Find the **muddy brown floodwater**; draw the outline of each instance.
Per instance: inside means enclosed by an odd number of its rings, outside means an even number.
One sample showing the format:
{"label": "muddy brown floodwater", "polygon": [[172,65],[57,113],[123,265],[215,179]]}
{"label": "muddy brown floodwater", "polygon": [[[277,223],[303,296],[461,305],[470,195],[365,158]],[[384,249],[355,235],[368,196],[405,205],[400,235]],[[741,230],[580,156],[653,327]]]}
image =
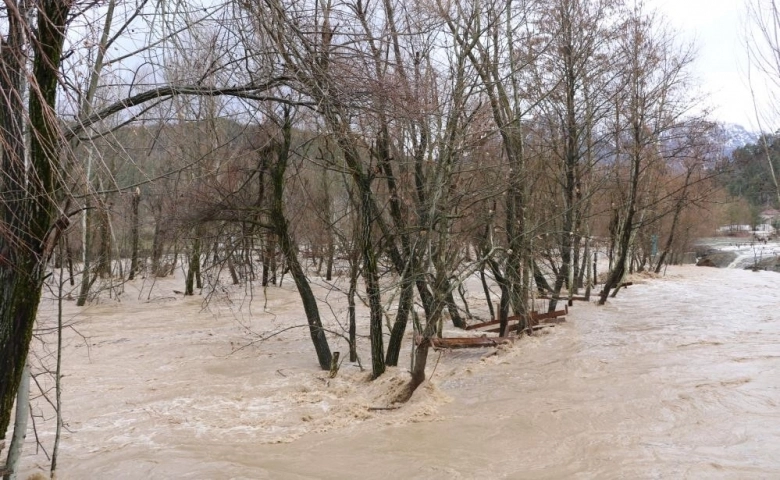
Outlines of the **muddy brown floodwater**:
{"label": "muddy brown floodwater", "polygon": [[[207,327],[206,317],[196,329],[178,329],[181,339],[149,339],[163,332],[151,327],[142,335],[132,331],[112,333],[95,323],[92,334],[107,342],[125,339],[102,351],[96,346],[90,361],[71,359],[78,372],[68,386],[72,432],[64,441],[61,478],[406,479],[707,478],[780,478],[780,274],[694,267],[671,268],[664,278],[640,279],[603,307],[577,302],[565,323],[551,333],[523,340],[510,349],[432,354],[433,386],[424,387],[412,402],[400,409],[368,412],[367,406],[381,402],[381,395],[348,386],[361,374],[347,369],[330,383],[313,372],[303,337],[280,340],[277,350],[249,350],[224,358],[221,349],[226,336],[240,334],[235,325]],[[104,372],[104,384],[95,379],[101,369],[118,369],[115,375]],[[41,458],[31,455],[26,462],[31,466]],[[273,371],[290,362],[282,374]]]}

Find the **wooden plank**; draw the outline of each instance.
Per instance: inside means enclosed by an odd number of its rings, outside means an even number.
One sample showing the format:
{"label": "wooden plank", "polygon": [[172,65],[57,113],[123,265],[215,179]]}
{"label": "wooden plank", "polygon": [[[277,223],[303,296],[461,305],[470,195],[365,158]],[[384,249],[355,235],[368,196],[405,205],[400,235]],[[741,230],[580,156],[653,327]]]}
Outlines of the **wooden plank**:
{"label": "wooden plank", "polygon": [[[508,320],[507,325],[507,329],[508,331],[512,331],[517,329],[518,321],[520,319],[515,319],[513,320]],[[485,330],[481,330],[481,331],[489,333],[500,333],[500,326],[496,326],[498,327],[490,328]],[[493,325],[500,325],[500,322],[497,322]]]}
{"label": "wooden plank", "polygon": [[468,330],[473,330],[499,324],[501,322],[498,320],[493,320],[491,321],[469,325],[464,329]]}
{"label": "wooden plank", "polygon": [[555,326],[555,324],[551,324],[545,323],[544,324],[536,325],[531,327],[531,329],[535,331],[538,330],[546,328],[554,328]]}
{"label": "wooden plank", "polygon": [[[518,325],[516,324],[514,325],[508,325],[507,328],[507,333],[509,333],[517,331],[517,329]],[[500,327],[495,327],[497,328],[493,328],[483,331],[490,333],[500,333]]]}
{"label": "wooden plank", "polygon": [[477,348],[498,346],[502,344],[512,343],[513,339],[509,337],[478,337],[474,338],[436,338],[432,339],[432,345],[434,349],[442,349]]}
{"label": "wooden plank", "polygon": [[547,319],[540,322],[541,326],[542,325],[561,324],[566,322],[566,321],[565,317],[559,317],[557,318]]}
{"label": "wooden plank", "polygon": [[540,321],[548,319],[556,318],[566,316],[567,312],[563,310],[549,312],[541,314],[532,315],[532,320],[536,321]]}
{"label": "wooden plank", "polygon": [[[493,328],[486,330],[485,331],[489,333],[500,333],[500,327],[496,327],[498,328]],[[508,326],[507,329],[510,330],[512,329]]]}
{"label": "wooden plank", "polygon": [[557,310],[552,312],[548,312],[540,314],[532,314],[532,325],[536,325],[542,323],[546,320],[558,318],[563,317],[568,314],[568,305],[562,310]]}
{"label": "wooden plank", "polygon": [[[481,337],[456,337],[434,338],[429,339],[431,346],[435,349],[450,349],[471,348],[490,347],[513,342],[515,340],[510,337],[491,337],[483,336]],[[425,340],[420,337],[415,337],[415,343],[419,346]]]}
{"label": "wooden plank", "polygon": [[[541,324],[536,325],[532,325],[530,328],[535,331],[536,330],[555,327],[555,325],[559,323],[563,323],[563,321],[559,321],[557,322],[545,322]],[[485,331],[489,333],[500,333],[500,327],[491,329]],[[509,328],[510,333],[516,332],[517,329],[515,325],[514,328]],[[507,338],[505,337],[496,337],[499,338]]]}
{"label": "wooden plank", "polygon": [[[541,313],[535,312],[531,312],[530,317],[532,325],[537,324],[544,320],[565,316],[568,312],[568,305],[562,310],[558,310],[551,312]],[[499,325],[500,325],[499,319],[467,326],[465,330],[472,330]],[[508,324],[522,320],[522,316],[521,315],[507,317]],[[490,332],[498,331],[499,330],[491,329],[485,331]]]}
{"label": "wooden plank", "polygon": [[[507,332],[509,333],[517,331],[517,325],[508,325],[507,328]],[[493,328],[483,331],[490,333],[500,333],[500,327],[495,327],[497,328]]]}
{"label": "wooden plank", "polygon": [[[556,319],[563,317],[568,314],[568,306],[564,306],[564,310],[558,310],[551,312],[540,313],[533,311],[530,315],[530,322],[532,327],[541,323],[561,323],[565,322],[565,319],[561,321],[553,321]],[[500,327],[495,327],[501,324],[499,320],[493,320],[481,323],[467,326],[465,330],[470,330],[481,329],[487,327],[494,327],[483,331],[490,333],[500,333]],[[516,325],[511,325],[522,320],[522,316],[518,315],[516,316],[507,317],[507,327],[509,330],[516,329]]]}
{"label": "wooden plank", "polygon": [[[572,296],[571,300],[576,301],[589,301],[588,297],[582,296]],[[549,300],[553,298],[548,295],[543,295],[536,298],[547,300]],[[568,301],[570,297],[556,297],[555,299],[559,301]]]}
{"label": "wooden plank", "polygon": [[[466,327],[466,330],[472,330],[500,324],[500,320],[491,320],[491,321],[470,325]],[[518,321],[523,317],[519,316],[509,316],[507,319],[508,322]]]}

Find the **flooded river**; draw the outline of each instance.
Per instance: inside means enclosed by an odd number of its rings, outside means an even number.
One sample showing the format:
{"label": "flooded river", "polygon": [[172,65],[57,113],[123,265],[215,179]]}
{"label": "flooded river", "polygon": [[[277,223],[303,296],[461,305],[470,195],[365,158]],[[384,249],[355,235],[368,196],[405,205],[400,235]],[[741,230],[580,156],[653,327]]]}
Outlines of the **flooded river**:
{"label": "flooded river", "polygon": [[[113,432],[87,433],[75,428],[64,456],[62,478],[406,479],[464,479],[780,478],[780,273],[695,267],[670,268],[666,278],[640,280],[602,308],[579,301],[571,308],[568,321],[549,334],[523,340],[510,350],[432,353],[433,392],[420,402],[432,409],[373,411],[369,418],[354,408],[336,428],[313,428],[291,441],[275,443],[227,432],[227,426],[202,421],[200,429],[171,430],[171,416],[132,421],[133,416],[119,411],[105,427]],[[223,401],[224,414],[239,424],[245,404]],[[188,395],[214,394],[214,385],[198,386],[196,377]],[[316,408],[335,411],[345,397],[330,397],[328,407],[315,398]],[[281,417],[281,425],[307,423],[296,411]],[[204,408],[179,415],[177,425],[207,414]],[[264,387],[244,382],[242,396]],[[112,410],[94,399],[82,405]],[[87,393],[72,393],[75,404]],[[258,370],[257,376],[281,378]],[[184,395],[171,391],[171,399]],[[266,429],[283,428],[265,423]]]}
{"label": "flooded river", "polygon": [[522,348],[522,353],[476,375],[443,381],[440,387],[455,399],[442,410],[442,420],[400,428],[360,429],[308,438],[292,445],[265,447],[256,451],[258,465],[269,479],[281,475],[300,478],[364,478],[779,478],[780,462],[780,274],[687,267],[684,274],[631,287],[605,307],[576,304],[564,330]]}

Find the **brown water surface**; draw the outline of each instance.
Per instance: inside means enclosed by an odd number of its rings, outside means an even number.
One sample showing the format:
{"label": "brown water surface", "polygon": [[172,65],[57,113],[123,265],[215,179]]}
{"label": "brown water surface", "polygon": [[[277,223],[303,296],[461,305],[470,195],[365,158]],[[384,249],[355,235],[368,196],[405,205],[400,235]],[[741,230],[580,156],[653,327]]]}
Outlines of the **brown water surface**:
{"label": "brown water surface", "polygon": [[[89,361],[72,353],[67,412],[72,431],[64,441],[61,478],[135,479],[140,478],[438,479],[673,478],[780,478],[780,274],[684,267],[670,270],[666,278],[641,280],[603,307],[576,302],[566,323],[550,334],[523,340],[510,349],[432,354],[433,385],[422,389],[409,405],[397,410],[368,411],[367,405],[381,405],[386,387],[353,387],[365,374],[346,366],[332,382],[315,372],[304,334],[279,340],[273,347],[249,348],[229,356],[226,338],[241,338],[240,328],[213,322],[194,302],[179,305],[178,315],[159,322],[124,319],[125,330],[110,329],[98,319],[84,326],[96,343]],[[403,372],[390,372],[384,386],[403,380]],[[195,326],[181,318],[188,312],[203,317]],[[276,315],[290,314],[280,302]],[[31,455],[29,465],[41,460]]]}

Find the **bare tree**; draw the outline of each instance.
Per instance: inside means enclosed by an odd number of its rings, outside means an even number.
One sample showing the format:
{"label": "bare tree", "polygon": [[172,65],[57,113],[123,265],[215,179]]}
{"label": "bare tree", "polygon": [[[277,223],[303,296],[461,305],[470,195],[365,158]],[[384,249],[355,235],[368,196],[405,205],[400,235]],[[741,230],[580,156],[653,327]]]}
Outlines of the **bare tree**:
{"label": "bare tree", "polygon": [[[780,4],[775,0],[752,0],[747,3],[749,32],[747,36],[748,56],[749,60],[748,69],[748,77],[753,97],[754,109],[756,121],[762,130],[768,122],[776,122],[778,117],[777,102],[780,92],[780,39],[777,34],[780,30]],[[769,154],[769,148],[766,137],[762,135],[761,139],[772,181],[774,185],[778,204],[780,204],[780,186],[775,169]],[[754,91],[765,86],[768,91],[768,99],[760,103]]]}
{"label": "bare tree", "polygon": [[[62,58],[63,46],[73,4],[68,1],[52,1],[37,5],[37,11],[33,12],[28,1],[6,2],[4,9],[7,23],[0,42],[2,60],[0,64],[0,146],[2,150],[2,186],[0,193],[0,357],[0,442],[4,440],[10,419],[11,410],[24,367],[45,274],[45,265],[68,219],[67,209],[59,206],[56,196],[61,180],[60,161],[62,134],[55,114],[58,82],[58,71]],[[30,78],[28,101],[25,106],[25,81]],[[29,125],[29,148],[25,143],[25,125]],[[32,58],[31,72],[26,58]],[[37,14],[32,24],[31,13]]]}
{"label": "bare tree", "polygon": [[150,102],[163,100],[181,94],[265,98],[269,89],[281,83],[281,79],[264,76],[244,84],[209,88],[198,85],[166,85],[144,86],[141,92],[131,90],[128,96],[79,119],[64,132],[64,124],[57,116],[58,87],[64,80],[59,75],[63,59],[63,46],[71,24],[93,8],[95,4],[56,0],[34,4],[23,1],[7,2],[0,11],[3,17],[0,46],[0,149],[2,156],[0,199],[0,360],[0,441],[4,440],[30,342],[48,259],[74,210],[65,189],[69,154],[68,143],[83,133],[90,139],[89,129],[115,114],[128,111]]}
{"label": "bare tree", "polygon": [[561,264],[556,267],[549,308],[552,312],[565,283],[571,296],[576,289],[575,278],[579,277],[579,259],[581,254],[585,217],[591,198],[586,190],[586,181],[600,156],[593,151],[604,143],[596,137],[610,106],[610,96],[614,94],[610,81],[614,71],[609,60],[614,39],[613,24],[616,19],[616,1],[559,0],[541,21],[540,37],[551,39],[550,44],[541,54],[534,68],[533,81],[539,91],[539,123],[545,125],[544,139],[548,142],[546,149],[558,165],[557,182],[560,189],[561,213],[551,218],[560,218],[561,224],[552,234],[558,239],[557,246]]}
{"label": "bare tree", "polygon": [[[678,124],[682,115],[690,109],[692,99],[686,93],[687,77],[686,72],[693,58],[690,49],[679,49],[668,32],[658,30],[656,17],[645,13],[640,5],[635,7],[625,22],[620,40],[620,58],[625,60],[625,67],[622,71],[621,82],[625,87],[617,96],[615,131],[615,178],[623,188],[623,199],[616,211],[616,258],[600,296],[599,304],[604,304],[611,291],[619,285],[627,271],[633,245],[641,220],[638,214],[642,209],[643,190],[647,188],[651,167],[667,157],[667,147],[662,142],[663,135]],[[625,179],[621,174],[621,166],[625,167]]]}
{"label": "bare tree", "polygon": [[[533,23],[538,19],[539,7],[535,2],[515,2],[508,0],[471,4],[467,2],[444,3],[437,2],[438,9],[456,43],[463,48],[471,64],[482,83],[496,130],[500,136],[507,167],[508,181],[504,209],[507,252],[503,274],[493,273],[501,286],[502,296],[510,295],[501,302],[501,306],[511,306],[517,314],[527,315],[529,294],[530,242],[526,231],[528,216],[528,170],[523,120],[534,100],[528,97],[522,87],[521,76],[537,54],[532,47]],[[504,335],[508,310],[501,307],[499,314]],[[495,268],[499,264],[490,262]]]}

